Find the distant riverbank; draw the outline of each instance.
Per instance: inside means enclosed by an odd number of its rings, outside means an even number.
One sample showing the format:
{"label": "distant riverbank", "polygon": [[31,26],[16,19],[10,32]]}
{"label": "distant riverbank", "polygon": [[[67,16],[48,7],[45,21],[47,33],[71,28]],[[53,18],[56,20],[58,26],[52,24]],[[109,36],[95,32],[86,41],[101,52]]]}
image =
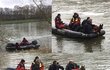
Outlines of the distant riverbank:
{"label": "distant riverbank", "polygon": [[29,22],[34,22],[38,21],[36,22],[41,21],[46,21],[44,19],[40,20],[42,19],[27,19],[25,20],[5,20],[7,21],[3,20],[5,21],[0,21],[0,24],[11,24],[15,23],[13,24],[18,23],[23,23],[26,22],[24,23]]}

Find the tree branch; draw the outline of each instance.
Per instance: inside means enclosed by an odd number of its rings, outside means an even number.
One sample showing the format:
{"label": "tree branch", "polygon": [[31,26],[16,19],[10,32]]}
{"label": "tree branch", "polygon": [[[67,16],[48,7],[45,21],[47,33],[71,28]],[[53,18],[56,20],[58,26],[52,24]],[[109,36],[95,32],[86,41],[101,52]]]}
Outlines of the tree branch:
{"label": "tree branch", "polygon": [[[35,0],[33,0],[33,1],[40,11],[44,16],[48,23],[51,24],[51,21],[50,21],[45,13],[41,8],[36,2]],[[41,5],[42,5],[42,1],[40,0]]]}

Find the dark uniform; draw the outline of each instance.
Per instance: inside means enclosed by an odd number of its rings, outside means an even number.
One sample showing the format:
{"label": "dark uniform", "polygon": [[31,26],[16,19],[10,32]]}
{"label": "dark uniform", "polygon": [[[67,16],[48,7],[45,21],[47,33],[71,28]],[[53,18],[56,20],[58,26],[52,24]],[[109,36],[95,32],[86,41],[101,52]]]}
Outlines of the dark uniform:
{"label": "dark uniform", "polygon": [[82,24],[83,32],[87,34],[93,33],[93,29],[92,22],[88,20],[90,20],[89,16],[87,19],[82,22]]}
{"label": "dark uniform", "polygon": [[53,61],[53,64],[50,65],[48,70],[60,70],[58,69],[64,70],[63,66],[59,65],[60,64],[56,61]]}
{"label": "dark uniform", "polygon": [[78,64],[71,62],[73,63],[69,62],[66,67],[66,70],[75,70],[73,69],[78,70],[79,70],[79,65],[76,65]]}
{"label": "dark uniform", "polygon": [[39,63],[37,63],[33,62],[31,66],[31,70],[40,70],[40,68]]}
{"label": "dark uniform", "polygon": [[64,70],[63,66],[57,65],[52,64],[51,66],[50,64],[49,70],[60,70],[58,69]]}

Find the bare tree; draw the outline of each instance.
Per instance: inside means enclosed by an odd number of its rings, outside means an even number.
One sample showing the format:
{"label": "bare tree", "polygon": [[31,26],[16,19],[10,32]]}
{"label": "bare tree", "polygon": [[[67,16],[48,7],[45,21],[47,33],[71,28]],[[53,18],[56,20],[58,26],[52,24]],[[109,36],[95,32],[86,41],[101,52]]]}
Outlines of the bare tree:
{"label": "bare tree", "polygon": [[[42,14],[42,16],[43,14],[45,18],[49,24],[51,24],[51,20],[47,17],[47,15],[43,9],[42,6],[43,8],[43,0],[33,0],[33,1],[38,8],[39,10]],[[40,4],[39,6],[37,3],[38,1]],[[51,11],[51,10],[50,9],[50,11]]]}
{"label": "bare tree", "polygon": [[37,6],[39,7],[37,7],[33,5],[25,5],[21,7],[22,6],[15,5],[13,9],[7,8],[0,8],[0,21],[9,20],[16,20],[29,19],[44,19],[50,23],[51,23],[51,19],[50,21],[51,17],[51,6],[50,5],[46,6],[45,5],[41,5],[42,3],[39,5]]}

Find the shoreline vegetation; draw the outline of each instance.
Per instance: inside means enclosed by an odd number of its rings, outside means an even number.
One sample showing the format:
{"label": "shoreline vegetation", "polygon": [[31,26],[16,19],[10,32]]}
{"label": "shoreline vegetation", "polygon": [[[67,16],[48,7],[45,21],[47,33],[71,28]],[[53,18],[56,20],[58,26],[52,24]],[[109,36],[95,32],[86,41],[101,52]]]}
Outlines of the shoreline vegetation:
{"label": "shoreline vegetation", "polygon": [[33,5],[27,5],[21,6],[15,5],[14,8],[10,9],[12,8],[1,8],[0,6],[0,24],[5,23],[14,23],[25,22],[23,21],[27,22],[31,22],[32,20],[32,22],[37,20],[44,21],[44,20],[48,22],[52,20],[50,20],[51,18],[51,5],[40,5],[37,7]]}

